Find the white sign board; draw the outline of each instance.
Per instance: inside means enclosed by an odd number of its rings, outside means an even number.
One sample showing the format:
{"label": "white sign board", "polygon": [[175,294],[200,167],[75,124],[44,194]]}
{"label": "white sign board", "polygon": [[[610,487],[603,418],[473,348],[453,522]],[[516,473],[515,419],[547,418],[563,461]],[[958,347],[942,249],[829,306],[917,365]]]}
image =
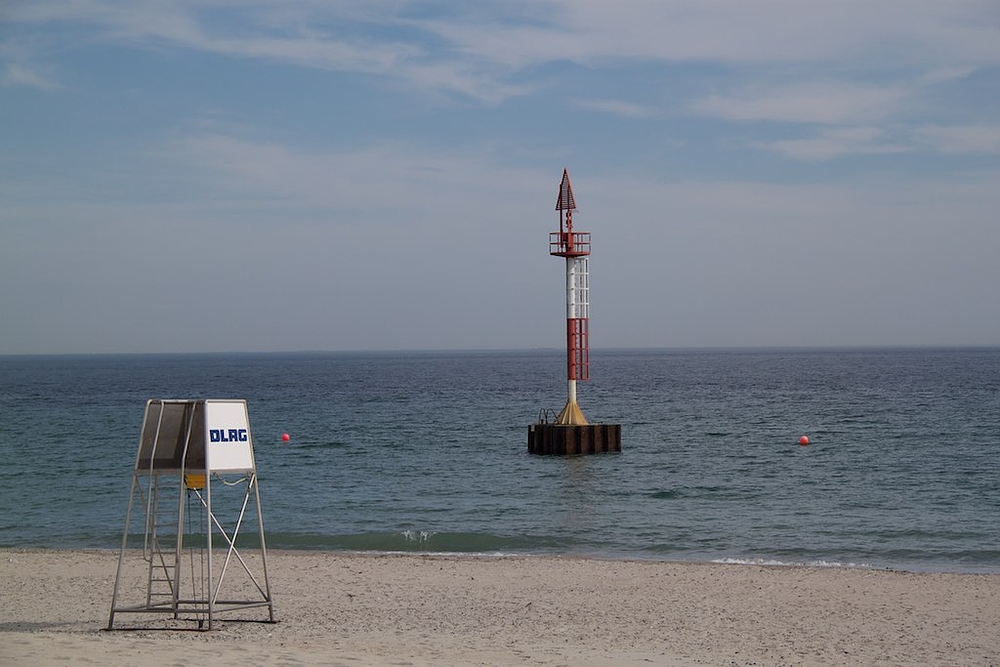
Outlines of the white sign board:
{"label": "white sign board", "polygon": [[208,399],[205,403],[205,419],[206,467],[207,471],[237,471],[244,472],[254,470],[253,448],[246,403],[242,400],[221,401]]}

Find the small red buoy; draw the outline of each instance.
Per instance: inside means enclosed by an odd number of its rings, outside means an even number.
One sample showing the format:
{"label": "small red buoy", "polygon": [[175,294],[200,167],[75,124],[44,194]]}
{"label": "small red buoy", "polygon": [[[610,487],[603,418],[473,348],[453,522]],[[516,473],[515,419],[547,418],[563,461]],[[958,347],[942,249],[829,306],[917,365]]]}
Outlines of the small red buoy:
{"label": "small red buoy", "polygon": [[802,446],[806,446],[810,444],[810,440],[807,435],[802,435],[799,439],[798,443]]}
{"label": "small red buoy", "polygon": [[281,437],[282,441],[287,442],[290,440],[290,437],[288,433],[284,433]]}

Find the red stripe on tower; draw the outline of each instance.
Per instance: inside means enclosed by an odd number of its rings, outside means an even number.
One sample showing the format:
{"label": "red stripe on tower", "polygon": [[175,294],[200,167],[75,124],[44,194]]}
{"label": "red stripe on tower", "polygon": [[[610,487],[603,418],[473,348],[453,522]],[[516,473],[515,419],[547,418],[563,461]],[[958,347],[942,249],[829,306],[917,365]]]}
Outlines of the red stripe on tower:
{"label": "red stripe on tower", "polygon": [[589,380],[589,318],[578,318],[567,318],[567,379],[584,381]]}

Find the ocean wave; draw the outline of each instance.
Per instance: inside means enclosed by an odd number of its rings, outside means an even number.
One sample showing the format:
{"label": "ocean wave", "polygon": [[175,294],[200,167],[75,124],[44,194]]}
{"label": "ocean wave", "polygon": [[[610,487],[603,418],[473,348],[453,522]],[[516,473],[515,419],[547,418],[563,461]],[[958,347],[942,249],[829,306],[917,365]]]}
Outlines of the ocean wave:
{"label": "ocean wave", "polygon": [[267,539],[268,547],[284,549],[323,550],[395,553],[521,553],[553,553],[576,546],[570,541],[549,536],[507,535],[470,532],[452,532],[428,530],[406,529],[398,531],[385,531],[335,535],[279,532],[268,532]]}
{"label": "ocean wave", "polygon": [[799,561],[785,561],[768,558],[748,558],[726,557],[713,559],[709,562],[724,564],[749,565],[791,567],[849,568],[866,569],[875,569],[875,565],[868,563],[858,563],[821,560]]}

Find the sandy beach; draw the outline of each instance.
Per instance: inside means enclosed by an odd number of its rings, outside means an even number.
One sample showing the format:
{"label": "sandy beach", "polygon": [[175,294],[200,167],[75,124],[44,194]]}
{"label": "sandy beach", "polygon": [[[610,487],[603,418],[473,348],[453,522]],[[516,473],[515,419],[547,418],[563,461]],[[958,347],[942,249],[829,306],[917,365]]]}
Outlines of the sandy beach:
{"label": "sandy beach", "polygon": [[116,617],[116,630],[106,632],[117,559],[113,551],[0,550],[0,665],[190,665],[208,660],[211,665],[462,666],[484,665],[619,666],[646,665],[908,665],[1000,665],[1000,575],[917,573],[857,569],[653,562],[537,557],[477,557],[368,555],[310,552],[269,552],[269,569],[278,623],[246,622],[266,619],[266,610],[230,611],[211,632],[198,632],[196,623],[135,614]]}

